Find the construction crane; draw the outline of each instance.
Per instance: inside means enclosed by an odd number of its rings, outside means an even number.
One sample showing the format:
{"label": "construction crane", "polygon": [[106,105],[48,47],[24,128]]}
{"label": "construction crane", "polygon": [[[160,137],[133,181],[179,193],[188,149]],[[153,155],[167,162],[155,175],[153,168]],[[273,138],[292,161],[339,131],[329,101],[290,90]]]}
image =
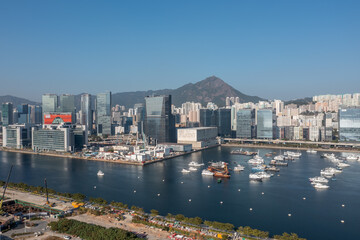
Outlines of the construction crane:
{"label": "construction crane", "polygon": [[48,193],[47,182],[46,177],[44,180],[46,192],[46,205],[50,206],[51,207],[55,206],[54,205],[54,204],[49,202]]}
{"label": "construction crane", "polygon": [[6,181],[2,197],[0,203],[0,214],[3,214],[2,207],[3,202],[5,197],[5,193],[7,188],[10,177],[12,170],[13,166],[12,164]]}

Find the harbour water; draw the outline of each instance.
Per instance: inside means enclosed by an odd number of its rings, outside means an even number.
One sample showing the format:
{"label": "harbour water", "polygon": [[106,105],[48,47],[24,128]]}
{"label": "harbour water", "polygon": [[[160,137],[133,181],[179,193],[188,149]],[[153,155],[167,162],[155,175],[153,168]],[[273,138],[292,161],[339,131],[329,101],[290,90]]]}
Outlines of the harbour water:
{"label": "harbour water", "polygon": [[[204,219],[231,223],[237,226],[247,226],[267,231],[273,234],[280,234],[284,232],[294,232],[308,239],[356,239],[360,234],[360,161],[349,162],[351,166],[345,169],[336,177],[336,181],[329,181],[329,189],[317,190],[312,187],[308,179],[310,177],[319,176],[321,169],[335,165],[328,160],[320,158],[320,153],[312,154],[303,151],[300,159],[290,162],[288,167],[280,167],[281,171],[271,178],[262,182],[249,182],[249,175],[251,168],[245,161],[252,157],[237,155],[231,155],[230,151],[237,148],[225,147],[218,147],[146,166],[145,167],[93,161],[52,157],[6,152],[0,152],[0,179],[4,181],[11,165],[14,165],[11,182],[23,182],[33,185],[42,185],[46,176],[49,187],[62,192],[80,192],[92,197],[102,197],[109,201],[113,200],[142,207],[147,211],[155,208],[163,215],[169,213],[176,214],[180,213],[190,217],[198,216]],[[201,175],[201,169],[206,167],[210,161],[228,161],[230,169],[239,164],[246,165],[245,171],[239,172],[231,172],[231,178],[218,183],[216,178]],[[192,161],[205,162],[204,166],[197,171],[185,174],[180,172]],[[273,151],[279,154],[281,150],[267,149],[256,149],[261,156]],[[98,170],[102,170],[106,175],[97,176]],[[264,157],[266,164],[272,159]],[[254,151],[255,149],[242,149]]]}

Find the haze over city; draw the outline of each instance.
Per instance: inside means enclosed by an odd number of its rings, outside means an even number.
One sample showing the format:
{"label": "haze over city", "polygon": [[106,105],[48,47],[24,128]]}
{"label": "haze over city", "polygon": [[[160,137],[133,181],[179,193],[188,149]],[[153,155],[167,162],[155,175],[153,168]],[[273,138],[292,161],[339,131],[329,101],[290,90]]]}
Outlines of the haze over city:
{"label": "haze over city", "polygon": [[212,75],[216,75],[235,88],[246,94],[269,99],[279,99],[286,100],[330,93],[334,94],[353,93],[360,87],[359,78],[360,52],[359,41],[360,17],[358,13],[360,3],[356,1],[268,1],[257,2],[251,1],[230,1],[226,2],[212,1],[183,1],[179,2],[167,1],[109,1],[105,2],[71,1],[39,1],[35,4],[28,1],[2,1],[0,9],[0,80],[2,84],[0,95],[12,95],[40,102],[40,96],[44,93],[65,93],[76,94],[84,92],[96,93],[108,90],[115,92],[177,88],[189,82],[195,83]]}

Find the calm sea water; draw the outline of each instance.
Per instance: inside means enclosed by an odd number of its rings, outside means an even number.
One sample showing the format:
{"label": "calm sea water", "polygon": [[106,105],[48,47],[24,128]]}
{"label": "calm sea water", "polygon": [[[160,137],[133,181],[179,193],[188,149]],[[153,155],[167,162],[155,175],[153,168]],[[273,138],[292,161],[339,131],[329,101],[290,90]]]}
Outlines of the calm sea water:
{"label": "calm sea water", "polygon": [[[330,161],[320,158],[320,154],[309,154],[304,151],[300,159],[289,163],[289,167],[282,167],[280,172],[270,179],[263,182],[250,182],[248,176],[251,168],[245,163],[250,157],[230,154],[232,147],[219,147],[143,167],[139,166],[130,166],[101,162],[70,159],[5,152],[0,152],[0,179],[5,181],[10,165],[14,165],[11,181],[16,182],[23,182],[33,185],[42,185],[46,176],[49,187],[62,192],[80,192],[92,197],[102,197],[110,201],[114,200],[142,207],[147,211],[157,208],[163,216],[169,213],[176,214],[180,213],[190,217],[198,216],[204,219],[231,223],[237,226],[248,226],[268,231],[272,234],[280,234],[284,232],[294,232],[308,239],[360,239],[360,162],[350,162],[351,166],[344,169],[342,173],[337,176],[337,180],[329,182],[330,188],[325,190],[315,190],[309,182],[307,178],[318,176],[321,169],[333,165]],[[232,169],[238,163],[246,165],[246,170],[239,173],[232,173],[231,178],[219,184],[213,176],[201,176],[201,170],[185,174],[181,173],[182,168],[187,168],[190,161],[204,162],[206,167],[210,161],[227,161]],[[280,153],[280,150],[266,149],[256,149],[262,157],[269,152]],[[102,170],[105,174],[102,178],[97,176],[98,170]],[[271,158],[264,158],[267,163]],[[340,206],[345,203],[345,207]]]}

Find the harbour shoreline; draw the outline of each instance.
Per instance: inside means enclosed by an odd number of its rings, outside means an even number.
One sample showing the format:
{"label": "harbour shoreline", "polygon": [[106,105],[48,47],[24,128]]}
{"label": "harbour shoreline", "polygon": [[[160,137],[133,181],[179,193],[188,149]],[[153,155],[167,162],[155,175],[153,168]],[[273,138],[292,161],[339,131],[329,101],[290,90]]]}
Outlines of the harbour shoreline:
{"label": "harbour shoreline", "polygon": [[16,149],[0,148],[0,151],[18,153],[37,155],[43,156],[56,157],[57,157],[86,160],[112,163],[123,164],[128,165],[143,166],[155,163],[160,162],[178,157],[188,155],[197,152],[216,147],[221,146],[220,144],[212,146],[193,150],[189,152],[186,152],[168,156],[161,158],[144,162],[145,163],[139,162],[135,162],[120,160],[111,160],[98,158],[86,157],[76,156],[64,154],[46,153],[39,153],[26,150]]}
{"label": "harbour shoreline", "polygon": [[[237,147],[256,148],[276,149],[293,150],[302,150],[306,151],[306,150],[310,149],[310,148],[300,147],[280,146],[268,145],[264,145],[246,144],[242,144],[228,143],[224,143],[226,144],[221,144],[222,147]],[[330,149],[318,148],[314,147],[316,148],[311,148],[311,149],[318,151],[327,152],[343,152],[356,153],[360,153],[360,151],[359,150],[341,149]]]}

